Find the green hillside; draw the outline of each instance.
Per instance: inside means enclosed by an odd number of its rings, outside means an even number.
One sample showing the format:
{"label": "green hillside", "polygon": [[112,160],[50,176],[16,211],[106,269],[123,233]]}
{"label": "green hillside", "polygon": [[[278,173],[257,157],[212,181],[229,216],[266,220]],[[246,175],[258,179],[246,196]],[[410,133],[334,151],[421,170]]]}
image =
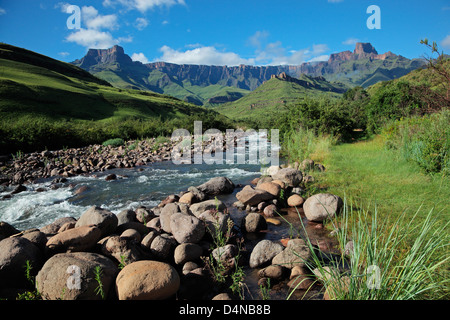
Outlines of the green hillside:
{"label": "green hillside", "polygon": [[[104,63],[91,66],[87,69],[91,74],[106,81],[117,88],[124,89],[134,89],[154,92],[171,96],[190,103],[198,105],[202,105],[206,104],[210,106],[215,104],[214,101],[228,101],[235,100],[250,92],[249,90],[242,89],[230,86],[216,84],[206,86],[194,85],[188,80],[181,80],[160,71],[148,69],[145,65],[135,62],[130,62],[127,60],[121,61],[120,55],[118,60],[110,63]],[[79,63],[73,63],[76,65],[82,65]]]}
{"label": "green hillside", "polygon": [[120,136],[124,138],[162,134],[168,134],[170,130],[191,118],[211,119],[217,116],[215,112],[184,102],[172,97],[146,91],[116,89],[108,83],[75,66],[52,59],[30,51],[5,44],[0,44],[0,146],[3,154],[21,150],[58,147],[98,142],[111,137]]}
{"label": "green hillside", "polygon": [[425,63],[419,59],[413,59],[411,60],[397,55],[395,56],[390,56],[383,60],[370,59],[368,58],[364,59],[352,60],[336,63],[336,65],[330,66],[322,71],[323,76],[330,82],[334,81],[343,83],[349,87],[360,86],[366,88],[378,82],[391,80],[400,78],[408,73],[421,67]]}
{"label": "green hillside", "polygon": [[248,120],[257,121],[261,119],[266,119],[272,115],[279,114],[289,105],[296,103],[300,97],[318,97],[322,96],[331,97],[340,97],[347,88],[341,84],[333,84],[320,77],[315,78],[303,74],[298,80],[285,75],[282,77],[274,77],[250,93],[238,100],[233,102],[224,104],[214,109],[234,120]]}

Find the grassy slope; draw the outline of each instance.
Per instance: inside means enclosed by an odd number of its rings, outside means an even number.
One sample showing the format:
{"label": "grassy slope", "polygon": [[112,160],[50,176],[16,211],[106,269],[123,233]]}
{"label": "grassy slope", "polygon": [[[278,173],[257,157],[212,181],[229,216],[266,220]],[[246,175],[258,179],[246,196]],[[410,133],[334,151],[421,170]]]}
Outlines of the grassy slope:
{"label": "grassy slope", "polygon": [[[166,124],[171,120],[173,126],[178,125],[173,121],[184,121],[184,126],[192,118],[214,118],[216,114],[212,111],[205,108],[193,105],[172,97],[147,91],[129,90],[119,89],[77,67],[29,51],[0,43],[0,135],[0,153],[5,154],[19,150],[26,151],[30,149],[48,147],[59,148],[64,145],[94,143],[93,139],[101,139],[124,132],[121,127],[128,132],[134,132],[139,129],[146,134],[152,134],[156,131],[171,130]],[[89,137],[81,134],[85,127],[94,130]],[[70,123],[66,130],[63,128]],[[76,134],[75,129],[81,132]]]}
{"label": "grassy slope", "polygon": [[378,136],[372,140],[334,146],[325,158],[324,164],[327,168],[326,172],[318,174],[317,188],[325,188],[327,192],[333,193],[351,200],[365,208],[377,204],[379,214],[384,218],[396,217],[406,210],[413,215],[422,205],[421,215],[425,216],[432,208],[445,222],[450,218],[449,213],[448,198],[450,194],[449,178],[437,175],[426,175],[414,164],[397,157],[395,153],[384,148],[384,142],[382,136]]}
{"label": "grassy slope", "polygon": [[[70,118],[84,120],[99,120],[114,117],[138,117],[143,119],[155,117],[175,117],[196,112],[203,112],[202,108],[187,104],[171,97],[152,93],[132,90],[122,90],[114,88],[93,77],[89,80],[88,73],[78,68],[86,78],[74,74],[60,73],[45,67],[8,59],[0,59],[0,94],[2,98],[0,104],[0,112],[2,119],[6,118],[15,119],[23,115],[35,114],[54,119]],[[16,55],[8,58],[21,58],[24,54],[18,51]],[[61,63],[47,57],[47,65],[53,63]],[[31,51],[26,55],[33,56]],[[1,50],[6,50],[2,45]]]}
{"label": "grassy slope", "polygon": [[135,68],[127,66],[126,71],[122,70],[116,63],[97,69],[93,67],[90,72],[96,76],[111,83],[115,87],[123,89],[132,89],[149,90],[170,96],[200,105],[205,104],[211,98],[220,96],[235,95],[242,96],[250,92],[247,90],[217,84],[204,87],[200,86],[194,85],[187,81],[179,81],[170,77],[158,70],[147,72],[145,68]]}
{"label": "grassy slope", "polygon": [[265,117],[282,112],[285,106],[296,102],[298,99],[307,95],[315,96],[326,95],[339,98],[340,94],[325,91],[330,89],[330,84],[326,82],[322,82],[322,87],[319,89],[304,87],[296,83],[273,78],[269,80],[249,94],[236,101],[219,106],[216,110],[221,113],[233,119],[239,120],[246,119],[257,119],[261,117]]}
{"label": "grassy slope", "polygon": [[366,59],[346,61],[339,66],[339,70],[332,74],[324,75],[328,81],[336,81],[341,82],[351,87],[359,85],[359,86],[368,87],[379,81],[384,81],[399,78],[418,68],[421,62],[417,60],[409,60],[400,56],[390,57],[384,60],[372,60]]}

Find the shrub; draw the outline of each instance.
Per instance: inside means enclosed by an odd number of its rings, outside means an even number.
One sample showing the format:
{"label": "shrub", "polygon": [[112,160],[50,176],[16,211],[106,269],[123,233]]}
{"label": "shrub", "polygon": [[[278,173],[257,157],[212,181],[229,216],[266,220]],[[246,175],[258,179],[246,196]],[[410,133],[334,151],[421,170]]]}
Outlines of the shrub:
{"label": "shrub", "polygon": [[118,147],[124,145],[124,140],[120,138],[116,138],[114,139],[110,139],[102,143],[103,146],[107,146]]}
{"label": "shrub", "polygon": [[440,172],[446,175],[450,172],[450,129],[448,125],[450,121],[450,110],[444,110],[438,113],[421,117],[413,117],[396,121],[387,126],[383,132],[386,139],[386,147],[398,151],[401,156],[410,161],[417,163],[424,171],[433,173]]}

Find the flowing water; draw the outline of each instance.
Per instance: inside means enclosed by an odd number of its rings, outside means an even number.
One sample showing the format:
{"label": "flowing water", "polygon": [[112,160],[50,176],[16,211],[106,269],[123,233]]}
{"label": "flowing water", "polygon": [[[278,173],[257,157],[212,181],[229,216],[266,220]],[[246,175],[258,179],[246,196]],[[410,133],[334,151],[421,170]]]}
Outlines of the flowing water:
{"label": "flowing water", "polygon": [[[233,220],[238,227],[246,211],[239,210],[232,206],[236,200],[236,194],[241,188],[255,178],[261,176],[261,165],[248,163],[242,164],[224,164],[206,165],[182,164],[176,165],[168,161],[127,169],[116,169],[69,178],[55,189],[51,179],[47,179],[27,186],[27,191],[14,195],[10,199],[0,200],[0,221],[5,221],[20,230],[42,227],[61,217],[71,216],[77,218],[90,207],[94,205],[110,210],[116,214],[125,209],[136,209],[139,205],[151,208],[157,205],[169,195],[185,191],[191,186],[197,186],[214,177],[225,176],[232,180],[237,187],[232,194],[217,196],[226,204]],[[294,236],[302,229],[298,212],[288,209],[279,220],[283,223],[277,226],[268,223],[268,230],[258,235],[252,235],[246,239],[246,247],[249,251],[258,241],[264,239],[277,240]],[[246,285],[248,289],[249,298],[258,298],[259,291],[257,270],[246,269]],[[304,223],[316,237],[325,236],[324,232],[313,229],[304,218]],[[279,290],[272,293],[282,300],[286,297],[287,291]],[[116,174],[117,180],[106,181],[105,176],[112,173]],[[0,195],[0,199],[12,191],[4,190]],[[85,188],[85,192],[76,193],[81,187]],[[248,143],[250,148],[255,147],[254,143]]]}

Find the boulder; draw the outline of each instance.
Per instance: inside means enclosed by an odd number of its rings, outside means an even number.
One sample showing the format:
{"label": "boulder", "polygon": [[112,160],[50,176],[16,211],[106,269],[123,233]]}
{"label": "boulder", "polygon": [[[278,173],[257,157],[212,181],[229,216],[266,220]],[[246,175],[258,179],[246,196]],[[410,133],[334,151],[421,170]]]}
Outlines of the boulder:
{"label": "boulder", "polygon": [[32,271],[37,270],[42,266],[43,258],[42,254],[38,247],[26,238],[20,237],[14,237],[12,238],[7,238],[0,241],[0,288],[12,285],[13,286],[26,284],[25,269],[28,260],[32,267]]}
{"label": "boulder", "polygon": [[212,200],[208,200],[196,203],[191,205],[190,208],[191,212],[197,217],[204,212],[208,210],[223,211],[227,208],[226,207],[225,204],[221,201],[217,199],[210,199]]}
{"label": "boulder", "polygon": [[265,183],[258,184],[256,188],[256,189],[265,191],[271,194],[276,198],[279,196],[281,190],[281,186],[278,184],[271,182],[263,182]]}
{"label": "boulder", "polygon": [[120,235],[121,238],[125,238],[135,240],[136,242],[140,242],[141,240],[141,234],[135,229],[130,228],[123,231]]}
{"label": "boulder", "polygon": [[4,221],[0,221],[0,241],[11,236],[12,235],[19,233],[20,231],[18,230],[13,226]]}
{"label": "boulder", "polygon": [[175,248],[174,255],[174,262],[177,264],[185,264],[186,262],[195,260],[199,259],[203,252],[203,248],[200,246],[196,244],[192,243],[182,243]]}
{"label": "boulder", "polygon": [[310,159],[306,159],[302,161],[299,167],[299,169],[303,170],[304,171],[310,171],[314,170],[314,168],[315,162],[312,160]]}
{"label": "boulder", "polygon": [[151,253],[157,258],[163,260],[167,260],[171,257],[173,257],[174,250],[177,245],[177,241],[171,235],[167,234],[160,234],[155,237],[151,243],[150,248]]}
{"label": "boulder", "polygon": [[170,228],[174,237],[178,243],[198,243],[202,239],[205,234],[205,227],[201,220],[194,216],[181,213],[176,213],[171,215],[170,222]]}
{"label": "boulder", "polygon": [[184,203],[189,205],[193,203],[194,203],[195,196],[194,195],[192,192],[187,192],[180,197],[179,201],[180,203]]}
{"label": "boulder", "polygon": [[320,193],[322,194],[317,194],[310,197],[304,202],[303,207],[306,218],[310,221],[321,222],[328,218],[333,218],[339,212],[342,207],[343,203],[342,199],[338,196],[326,193]]}
{"label": "boulder", "polygon": [[285,270],[286,269],[281,266],[277,265],[270,265],[258,271],[258,276],[261,278],[269,278],[278,281],[282,279],[285,275]]}
{"label": "boulder", "polygon": [[276,205],[272,204],[266,206],[263,211],[264,216],[270,218],[276,217],[280,214],[276,213],[278,212],[278,209]]}
{"label": "boulder", "polygon": [[48,235],[56,234],[63,225],[69,222],[75,222],[75,224],[77,220],[75,218],[71,217],[62,217],[47,225],[41,228],[40,227],[40,231]]}
{"label": "boulder", "polygon": [[165,232],[169,233],[173,232],[172,231],[170,227],[171,216],[175,213],[179,213],[181,212],[179,207],[177,203],[167,203],[162,209],[159,217],[160,219],[160,223],[161,227]]}
{"label": "boulder", "polygon": [[256,268],[270,263],[275,256],[283,251],[284,247],[280,244],[269,240],[262,240],[256,244],[256,245],[253,249],[250,256],[249,265],[252,268]]}
{"label": "boulder", "polygon": [[255,206],[264,201],[273,199],[274,197],[273,195],[266,191],[252,188],[250,185],[246,185],[241,191],[236,194],[236,197],[239,201],[245,205]]}
{"label": "boulder", "polygon": [[281,252],[276,255],[272,260],[272,264],[277,264],[287,268],[291,269],[295,266],[299,266],[301,267],[305,266],[305,262],[310,258],[311,254],[309,248],[303,239],[292,239],[287,242],[286,248]]}
{"label": "boulder", "polygon": [[119,226],[125,223],[133,222],[137,222],[136,216],[136,212],[134,210],[128,209],[124,209],[126,210],[122,210],[118,215],[117,213],[118,222],[118,226]]}
{"label": "boulder", "polygon": [[237,246],[233,244],[228,244],[224,246],[216,248],[212,251],[212,255],[216,261],[221,261],[225,262],[231,259],[232,259],[239,254],[239,250]]}
{"label": "boulder", "polygon": [[302,181],[303,177],[301,172],[300,171],[293,168],[282,168],[284,169],[280,169],[277,173],[272,176],[274,180],[280,180],[285,183],[286,186],[291,187],[297,187]]}
{"label": "boulder", "polygon": [[197,185],[197,189],[211,196],[214,195],[225,194],[229,194],[233,192],[235,187],[234,183],[228,178],[226,177],[215,177],[204,183],[198,186]]}
{"label": "boulder", "polygon": [[195,187],[193,186],[192,186],[188,188],[188,192],[190,192],[193,194],[194,198],[194,202],[201,202],[206,200],[207,199],[207,195],[206,194]]}
{"label": "boulder", "polygon": [[149,221],[155,217],[155,215],[152,210],[142,207],[138,207],[135,212],[137,221],[138,221],[143,224],[145,224]]}
{"label": "boulder", "polygon": [[150,248],[152,241],[157,237],[155,236],[159,235],[159,232],[155,230],[152,230],[142,239],[141,244],[141,245],[147,248]]}
{"label": "boulder", "polygon": [[27,239],[35,245],[40,249],[43,254],[44,254],[47,241],[47,236],[42,232],[37,229],[26,231],[25,231],[21,238],[23,238]]}
{"label": "boulder", "polygon": [[102,297],[97,290],[99,283],[96,279],[96,274],[100,276],[100,280],[105,297],[107,297],[111,288],[114,286],[114,280],[118,273],[118,269],[115,263],[106,257],[95,253],[80,252],[74,253],[66,253],[56,254],[47,261],[39,272],[36,278],[36,287],[44,300],[100,300]]}
{"label": "boulder", "polygon": [[272,176],[276,174],[280,169],[281,171],[281,167],[279,166],[271,166],[269,167],[263,171],[263,174],[266,175]]}
{"label": "boulder", "polygon": [[291,290],[308,290],[315,282],[312,278],[306,275],[298,275],[290,280],[287,284],[287,285],[290,289]]}
{"label": "boulder", "polygon": [[245,231],[250,233],[254,232],[258,232],[262,230],[266,230],[267,229],[267,225],[266,221],[262,215],[258,213],[252,212],[246,215],[242,220],[242,226]]}
{"label": "boulder", "polygon": [[116,260],[118,263],[127,264],[144,259],[149,257],[140,247],[139,243],[129,238],[125,238],[115,235],[108,238],[103,244],[101,250],[103,254]]}
{"label": "boulder", "polygon": [[232,221],[229,215],[222,212],[217,212],[208,210],[199,215],[199,219],[204,222],[207,231],[212,237],[216,236],[218,232],[226,233],[231,225]]}
{"label": "boulder", "polygon": [[94,226],[82,226],[75,228],[64,231],[55,235],[49,239],[46,244],[47,249],[49,249],[51,253],[58,253],[67,251],[70,252],[77,252],[91,250],[89,249],[93,248],[101,237],[101,231],[98,227]]}
{"label": "boulder", "polygon": [[101,231],[101,236],[104,237],[114,232],[118,224],[118,220],[117,216],[113,213],[105,209],[95,206],[93,206],[84,212],[78,220],[75,226],[76,228],[83,226],[94,225],[98,227]]}
{"label": "boulder", "polygon": [[287,200],[287,202],[288,206],[293,207],[297,207],[301,206],[304,202],[305,201],[304,198],[297,194],[292,194]]}
{"label": "boulder", "polygon": [[119,300],[163,300],[171,297],[178,291],[180,284],[180,278],[176,270],[169,264],[163,262],[148,260],[131,263],[124,268],[123,268],[118,275],[116,281],[116,289]]}

